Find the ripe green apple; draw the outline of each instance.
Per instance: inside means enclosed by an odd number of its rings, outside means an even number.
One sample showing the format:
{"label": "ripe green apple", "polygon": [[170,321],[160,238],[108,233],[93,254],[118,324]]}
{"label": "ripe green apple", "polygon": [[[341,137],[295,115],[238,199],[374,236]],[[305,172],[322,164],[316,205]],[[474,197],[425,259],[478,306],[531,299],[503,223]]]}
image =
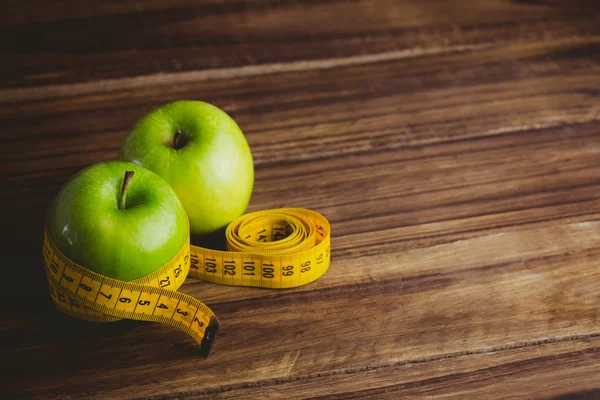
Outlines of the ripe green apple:
{"label": "ripe green apple", "polygon": [[158,175],[137,165],[121,161],[110,161],[90,166],[80,171],[66,182],[52,202],[48,212],[49,231],[58,248],[70,259],[90,270],[118,280],[130,281],[152,273],[172,259],[184,245],[188,234],[187,216],[173,189]]}
{"label": "ripe green apple", "polygon": [[132,162],[154,171],[168,182],[174,189],[188,214],[192,235],[206,235],[219,230],[244,213],[249,203],[254,181],[253,159],[246,138],[234,120],[218,107],[199,101],[175,101],[153,110],[139,121],[125,139],[120,151],[120,159]]}

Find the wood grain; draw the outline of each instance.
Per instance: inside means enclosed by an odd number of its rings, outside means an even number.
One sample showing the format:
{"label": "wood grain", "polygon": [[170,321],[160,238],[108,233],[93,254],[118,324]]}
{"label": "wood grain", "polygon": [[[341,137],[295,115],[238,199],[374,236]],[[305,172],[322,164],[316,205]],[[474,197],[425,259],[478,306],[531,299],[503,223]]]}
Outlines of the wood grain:
{"label": "wood grain", "polygon": [[[598,337],[575,338],[571,341],[555,343],[547,342],[521,347],[517,344],[497,351],[447,355],[438,359],[427,358],[398,362],[392,365],[365,369],[361,371],[338,371],[309,379],[298,379],[273,385],[258,385],[241,388],[227,387],[204,394],[197,394],[199,398],[215,397],[229,399],[248,397],[282,399],[296,396],[300,392],[303,396],[319,399],[355,398],[360,399],[415,398],[448,397],[498,399],[520,399],[530,397],[533,393],[542,398],[570,399],[585,398],[594,398],[600,393],[597,389],[598,359]],[[557,363],[563,364],[567,368],[556,368]],[[557,391],[566,395],[554,397]]]}
{"label": "wood grain", "polygon": [[[7,285],[0,295],[1,386],[10,398],[432,398],[593,398],[599,396],[600,204],[600,35],[596,2],[539,1],[452,2],[370,1],[278,2],[250,0],[209,2],[81,3],[52,7],[41,1],[37,9],[12,2],[0,19],[0,52],[5,60],[0,85],[2,137],[0,207],[9,235],[3,241],[4,262],[18,267],[27,283]],[[250,210],[287,206],[308,207],[322,212],[332,222],[332,264],[326,276],[311,285],[286,291],[228,287],[188,280],[182,290],[207,302],[224,323],[209,359],[199,359],[189,338],[163,326],[130,322],[97,325],[59,316],[49,301],[39,254],[46,206],[68,177],[86,165],[115,158],[122,139],[136,120],[157,105],[182,98],[204,99],[231,113],[246,134],[255,159],[256,179]]]}
{"label": "wood grain", "polygon": [[259,65],[302,60],[319,60],[411,49],[434,48],[441,52],[460,46],[522,40],[545,40],[557,37],[597,34],[598,27],[594,17],[597,5],[592,1],[559,1],[537,2],[496,0],[484,2],[439,0],[423,2],[409,0],[297,1],[248,0],[195,2],[179,0],[166,3],[157,1],[117,5],[110,1],[93,4],[69,1],[59,6],[38,2],[39,9],[14,0],[0,19],[0,53],[4,61],[0,87],[27,87],[42,84],[89,81],[152,74],[158,74]]}

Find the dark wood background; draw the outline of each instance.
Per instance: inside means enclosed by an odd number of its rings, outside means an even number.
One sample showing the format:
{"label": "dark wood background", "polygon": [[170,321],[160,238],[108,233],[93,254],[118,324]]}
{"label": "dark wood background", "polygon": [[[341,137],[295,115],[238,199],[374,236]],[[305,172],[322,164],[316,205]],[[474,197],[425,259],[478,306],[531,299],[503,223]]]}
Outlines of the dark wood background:
{"label": "dark wood background", "polygon": [[[247,398],[464,398],[600,398],[600,2],[569,0],[525,1],[367,0],[239,0],[118,2],[109,0],[57,2],[8,0],[0,13],[0,81],[2,253],[3,257],[0,332],[1,392],[9,398]],[[230,112],[246,134],[255,158],[256,180],[250,210],[292,206],[317,209],[331,220],[333,234],[330,272],[314,284],[286,291],[226,287],[188,279],[182,290],[210,304],[223,323],[209,359],[200,359],[190,338],[168,327],[139,323],[91,324],[60,316],[50,304],[41,263],[41,237],[46,206],[69,176],[86,165],[115,158],[121,141],[134,122],[156,106],[177,99],[201,99]]]}

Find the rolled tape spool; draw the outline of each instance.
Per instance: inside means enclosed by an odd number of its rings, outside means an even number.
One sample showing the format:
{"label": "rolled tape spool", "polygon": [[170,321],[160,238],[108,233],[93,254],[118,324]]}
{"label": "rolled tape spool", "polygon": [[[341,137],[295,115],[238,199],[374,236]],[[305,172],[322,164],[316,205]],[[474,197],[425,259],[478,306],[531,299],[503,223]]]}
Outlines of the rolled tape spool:
{"label": "rolled tape spool", "polygon": [[220,324],[212,310],[199,300],[177,291],[188,276],[219,284],[241,286],[249,286],[278,289],[297,287],[314,281],[324,274],[330,264],[330,225],[326,218],[312,210],[297,208],[283,208],[246,214],[231,223],[226,230],[227,251],[219,251],[190,245],[189,234],[182,248],[173,259],[153,273],[133,281],[127,282],[106,277],[89,270],[66,257],[55,244],[46,225],[43,248],[43,257],[52,300],[61,311],[76,318],[93,321],[106,322],[127,319],[156,322],[172,326],[188,334],[200,344],[200,354],[207,357]]}

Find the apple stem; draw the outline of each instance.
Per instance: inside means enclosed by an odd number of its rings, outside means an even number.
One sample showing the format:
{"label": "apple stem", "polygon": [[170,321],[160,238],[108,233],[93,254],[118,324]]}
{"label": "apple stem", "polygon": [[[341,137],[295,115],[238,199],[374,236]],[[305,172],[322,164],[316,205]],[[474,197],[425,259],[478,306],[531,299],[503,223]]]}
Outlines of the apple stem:
{"label": "apple stem", "polygon": [[181,130],[178,130],[174,137],[174,140],[173,145],[175,149],[179,149],[180,148],[179,144],[179,140],[181,136]]}
{"label": "apple stem", "polygon": [[134,174],[134,171],[126,171],[124,177],[118,208],[122,210],[126,208],[126,197],[127,189],[132,178]]}

